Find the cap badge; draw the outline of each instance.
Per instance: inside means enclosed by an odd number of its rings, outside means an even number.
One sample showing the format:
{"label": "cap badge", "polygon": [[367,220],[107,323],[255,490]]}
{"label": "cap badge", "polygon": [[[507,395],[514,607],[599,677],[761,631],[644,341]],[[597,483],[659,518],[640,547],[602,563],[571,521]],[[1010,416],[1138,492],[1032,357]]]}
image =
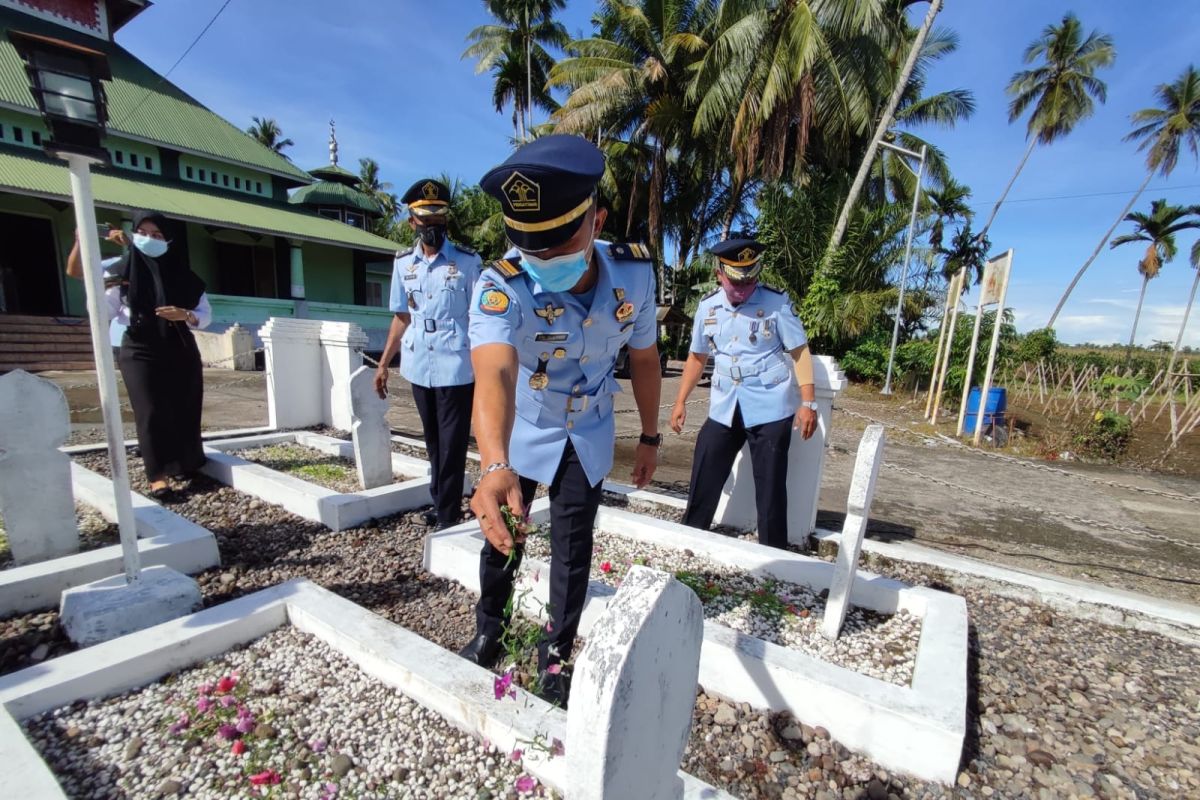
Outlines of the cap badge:
{"label": "cap badge", "polygon": [[436,184],[431,181],[425,184],[421,189],[424,199],[432,201],[438,199],[438,188]]}
{"label": "cap badge", "polygon": [[750,261],[754,259],[756,254],[753,248],[748,247],[741,250],[738,254],[738,261]]}
{"label": "cap badge", "polygon": [[502,190],[512,211],[529,212],[535,212],[540,210],[540,185],[515,170],[502,185]]}
{"label": "cap badge", "polygon": [[535,309],[535,315],[545,320],[549,326],[553,326],[556,320],[565,313],[565,307],[554,307],[551,303],[547,303],[545,307],[540,309]]}

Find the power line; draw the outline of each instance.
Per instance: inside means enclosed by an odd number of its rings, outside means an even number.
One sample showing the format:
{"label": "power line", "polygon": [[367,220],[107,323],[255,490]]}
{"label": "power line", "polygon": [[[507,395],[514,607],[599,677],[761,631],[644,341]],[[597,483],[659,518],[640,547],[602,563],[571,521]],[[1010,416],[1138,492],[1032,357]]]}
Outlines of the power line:
{"label": "power line", "polygon": [[[1004,204],[1012,204],[1034,202],[1094,198],[1098,197],[1128,195],[1136,193],[1136,189],[1129,190],[1088,193],[1084,194],[1007,199]],[[1200,184],[1194,184],[1170,187],[1147,188],[1145,192],[1162,192],[1200,188]],[[995,201],[970,206],[974,209],[980,209],[990,207]]]}
{"label": "power line", "polygon": [[118,127],[138,110],[145,102],[171,74],[195,47],[205,35],[230,4],[233,0],[225,0],[221,6],[169,69],[164,73],[153,87],[147,90],[139,102],[113,126]]}

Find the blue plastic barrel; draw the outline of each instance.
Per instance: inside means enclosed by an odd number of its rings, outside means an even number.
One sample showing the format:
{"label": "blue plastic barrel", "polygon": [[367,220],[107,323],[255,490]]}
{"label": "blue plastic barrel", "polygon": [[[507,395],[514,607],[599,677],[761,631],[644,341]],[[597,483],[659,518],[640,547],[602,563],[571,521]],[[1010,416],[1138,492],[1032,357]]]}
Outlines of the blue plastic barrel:
{"label": "blue plastic barrel", "polygon": [[[1006,389],[1002,387],[992,387],[989,391],[983,414],[983,424],[985,428],[991,424],[1003,425],[1007,403]],[[981,391],[981,387],[972,387],[968,397],[964,428],[965,432],[974,434],[976,427],[976,421],[979,415],[979,408]]]}

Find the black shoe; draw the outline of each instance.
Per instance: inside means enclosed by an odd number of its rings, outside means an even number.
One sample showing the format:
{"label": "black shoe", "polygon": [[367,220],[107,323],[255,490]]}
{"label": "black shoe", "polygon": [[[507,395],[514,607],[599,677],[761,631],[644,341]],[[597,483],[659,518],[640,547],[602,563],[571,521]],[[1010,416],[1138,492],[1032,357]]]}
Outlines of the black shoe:
{"label": "black shoe", "polygon": [[437,524],[437,515],[432,511],[426,511],[421,514],[421,521],[427,526],[432,527]]}
{"label": "black shoe", "polygon": [[479,634],[466,646],[459,651],[458,655],[484,668],[491,668],[498,660],[501,653],[501,645],[499,637],[485,634]]}
{"label": "black shoe", "polygon": [[570,676],[563,672],[552,673],[547,670],[539,670],[535,693],[544,700],[552,705],[567,710],[570,690]]}

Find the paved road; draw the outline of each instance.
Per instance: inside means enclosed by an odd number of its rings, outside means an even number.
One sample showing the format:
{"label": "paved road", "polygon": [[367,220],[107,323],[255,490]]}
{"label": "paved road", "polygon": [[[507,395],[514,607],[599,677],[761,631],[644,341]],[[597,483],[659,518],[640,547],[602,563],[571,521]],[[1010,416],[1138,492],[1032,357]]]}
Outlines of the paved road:
{"label": "paved road", "polygon": [[[974,451],[901,429],[919,429],[919,411],[894,398],[886,401],[866,389],[854,387],[837,401],[820,502],[822,527],[839,527],[859,438],[869,416],[900,427],[889,429],[884,471],[878,485],[869,536],[887,540],[910,540],[998,563],[1081,578],[1200,604],[1200,482],[1173,476],[1084,465],[989,459]],[[207,430],[267,425],[264,374],[214,370],[206,372],[204,425]],[[656,479],[669,484],[688,481],[695,433],[706,416],[708,390],[703,383],[694,393],[687,426],[682,436],[667,432]],[[628,481],[640,422],[628,381],[621,381],[626,391],[616,399],[618,438],[613,478]],[[409,387],[396,375],[388,419],[394,428],[417,436],[421,430]],[[64,388],[74,409],[98,406],[94,376],[88,373],[46,373]],[[99,413],[94,410],[74,415],[76,441],[102,439]],[[679,381],[677,368],[664,380],[662,405],[672,403]],[[668,410],[661,410],[665,433]]]}

